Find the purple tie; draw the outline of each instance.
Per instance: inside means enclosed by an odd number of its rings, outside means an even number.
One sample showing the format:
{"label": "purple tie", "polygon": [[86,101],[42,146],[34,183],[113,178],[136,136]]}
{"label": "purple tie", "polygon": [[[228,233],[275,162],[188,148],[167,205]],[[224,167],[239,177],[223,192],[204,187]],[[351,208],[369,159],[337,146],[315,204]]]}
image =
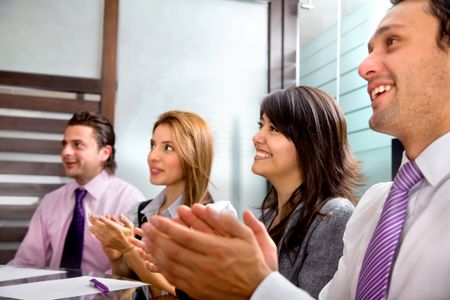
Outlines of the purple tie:
{"label": "purple tie", "polygon": [[83,248],[84,228],[85,219],[82,201],[87,193],[87,191],[81,188],[77,188],[75,191],[75,195],[76,201],[73,214],[73,217],[68,230],[65,241],[60,267],[63,268],[76,269],[80,269],[82,257]]}
{"label": "purple tie", "polygon": [[365,254],[359,276],[356,292],[356,300],[377,300],[386,299],[394,260],[399,246],[399,239],[405,223],[407,214],[409,190],[424,177],[417,165],[413,162],[408,162],[402,166],[396,176],[384,206],[379,220]]}

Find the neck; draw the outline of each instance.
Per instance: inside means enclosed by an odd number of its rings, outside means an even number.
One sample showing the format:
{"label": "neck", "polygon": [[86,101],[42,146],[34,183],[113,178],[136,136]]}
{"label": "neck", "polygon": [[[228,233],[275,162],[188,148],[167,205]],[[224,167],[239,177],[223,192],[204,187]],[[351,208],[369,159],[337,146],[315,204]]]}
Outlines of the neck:
{"label": "neck", "polygon": [[166,186],[166,198],[164,204],[163,203],[164,208],[167,208],[168,207],[178,199],[184,192],[184,185],[179,185],[177,186]]}
{"label": "neck", "polygon": [[280,213],[282,209],[296,189],[301,185],[302,181],[299,181],[292,184],[283,184],[285,185],[279,184],[273,186],[277,192],[278,210]]}
{"label": "neck", "polygon": [[428,134],[419,136],[417,135],[411,136],[399,137],[399,139],[402,143],[405,149],[405,153],[409,160],[413,161],[430,145],[435,141],[450,131],[450,129],[446,129],[448,130],[440,131],[428,132]]}
{"label": "neck", "polygon": [[100,174],[103,170],[103,168],[93,175],[84,177],[82,176],[78,176],[72,177],[77,183],[79,186],[83,186],[90,182],[93,179]]}

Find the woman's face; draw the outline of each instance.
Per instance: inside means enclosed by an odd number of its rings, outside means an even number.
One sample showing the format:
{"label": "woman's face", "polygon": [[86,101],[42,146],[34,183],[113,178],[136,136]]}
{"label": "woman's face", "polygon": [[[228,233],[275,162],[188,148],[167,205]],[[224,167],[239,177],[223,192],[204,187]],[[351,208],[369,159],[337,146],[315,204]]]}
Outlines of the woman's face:
{"label": "woman's face", "polygon": [[157,185],[166,185],[167,188],[172,188],[176,187],[180,188],[184,188],[184,177],[181,160],[178,154],[173,142],[172,130],[167,124],[161,124],[154,130],[151,142],[151,148],[148,157],[148,163],[150,174],[150,183]]}
{"label": "woman's face", "polygon": [[297,186],[301,183],[301,172],[297,152],[292,141],[291,141],[274,127],[271,122],[265,114],[263,114],[260,121],[260,130],[254,135],[253,140],[254,146],[255,144],[256,153],[252,167],[253,172],[264,177],[277,187],[277,182],[291,183]]}

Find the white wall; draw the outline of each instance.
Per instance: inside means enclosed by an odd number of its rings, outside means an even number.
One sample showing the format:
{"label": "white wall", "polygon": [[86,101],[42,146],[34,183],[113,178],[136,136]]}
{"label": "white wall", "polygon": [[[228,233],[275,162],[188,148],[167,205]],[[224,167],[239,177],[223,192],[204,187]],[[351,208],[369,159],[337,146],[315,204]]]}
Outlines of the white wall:
{"label": "white wall", "polygon": [[61,75],[79,76],[100,78],[103,17],[103,1],[81,0],[74,1],[70,0],[0,0],[0,70],[6,70]]}
{"label": "white wall", "polygon": [[[216,141],[216,154],[214,162],[211,192],[216,200],[232,200],[238,209],[258,206],[265,195],[265,180],[251,173],[250,169],[254,154],[251,137],[257,129],[260,99],[267,91],[267,4],[236,1],[214,0],[120,0],[118,59],[118,88],[116,108],[116,119],[118,176],[136,185],[150,199],[161,189],[150,185],[146,159],[152,126],[158,115],[169,109],[182,109],[196,112],[206,118],[213,130]],[[100,78],[103,8],[103,1],[81,0],[0,0],[0,69],[5,70]],[[0,109],[0,115],[31,115],[26,111]],[[68,114],[59,115],[33,112],[34,116],[68,119]],[[16,133],[0,132],[0,136],[9,136]],[[1,180],[11,182],[10,176]]]}
{"label": "white wall", "polygon": [[161,189],[150,185],[146,161],[152,126],[158,115],[169,109],[182,109],[196,112],[206,118],[213,130],[216,142],[212,181],[214,185],[211,190],[215,200],[232,200],[237,207],[258,206],[265,195],[265,182],[250,171],[254,153],[250,138],[256,132],[259,115],[259,102],[267,88],[267,4],[217,0],[136,0],[121,2],[120,11],[119,53],[118,58],[119,81],[116,111],[116,129],[119,137],[118,144],[119,176],[134,182],[148,197],[152,197]]}

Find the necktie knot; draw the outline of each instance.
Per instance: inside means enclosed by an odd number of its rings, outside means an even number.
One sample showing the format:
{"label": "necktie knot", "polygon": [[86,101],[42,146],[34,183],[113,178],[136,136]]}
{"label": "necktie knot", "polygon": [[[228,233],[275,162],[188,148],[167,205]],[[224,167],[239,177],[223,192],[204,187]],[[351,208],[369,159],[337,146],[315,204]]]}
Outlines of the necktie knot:
{"label": "necktie knot", "polygon": [[87,192],[88,191],[82,188],[77,188],[75,191],[75,195],[76,201],[77,203],[82,201],[85,196]]}
{"label": "necktie knot", "polygon": [[394,187],[407,191],[408,191],[423,178],[423,175],[416,163],[414,161],[410,161],[410,162],[404,164],[400,169],[394,179],[393,186]]}

